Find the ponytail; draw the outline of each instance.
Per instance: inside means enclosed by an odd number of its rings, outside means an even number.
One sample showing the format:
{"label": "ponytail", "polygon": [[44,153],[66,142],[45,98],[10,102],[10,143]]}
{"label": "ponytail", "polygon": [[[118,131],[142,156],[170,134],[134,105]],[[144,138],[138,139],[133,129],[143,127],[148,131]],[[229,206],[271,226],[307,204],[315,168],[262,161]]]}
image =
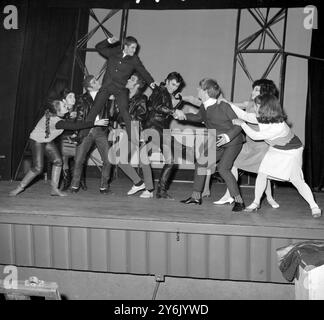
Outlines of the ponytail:
{"label": "ponytail", "polygon": [[50,134],[50,117],[57,114],[58,109],[59,111],[60,104],[63,102],[59,100],[55,100],[51,102],[50,102],[47,109],[45,111],[45,138],[48,138]]}
{"label": "ponytail", "polygon": [[48,138],[50,134],[50,117],[51,115],[49,109],[46,109],[45,112],[45,138]]}

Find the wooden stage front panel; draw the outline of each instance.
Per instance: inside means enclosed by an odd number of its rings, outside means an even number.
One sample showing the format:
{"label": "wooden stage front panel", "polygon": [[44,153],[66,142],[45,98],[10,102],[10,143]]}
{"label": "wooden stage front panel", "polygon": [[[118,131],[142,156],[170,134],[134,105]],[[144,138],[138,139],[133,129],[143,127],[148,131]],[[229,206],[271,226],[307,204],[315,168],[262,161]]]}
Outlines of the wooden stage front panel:
{"label": "wooden stage front panel", "polygon": [[[127,197],[126,193],[131,186],[130,180],[120,179],[113,182],[114,195],[101,195],[98,191],[99,179],[88,179],[88,191],[65,197],[50,197],[50,184],[40,180],[16,198],[8,197],[8,193],[18,182],[0,182],[0,264],[12,264],[18,266],[135,274],[173,276],[199,278],[270,282],[286,282],[278,269],[276,249],[297,242],[307,240],[324,240],[324,219],[312,219],[307,203],[298,195],[296,190],[289,188],[276,188],[275,196],[281,206],[278,210],[272,209],[264,200],[260,213],[232,213],[231,206],[216,206],[211,203],[220,197],[225,189],[225,185],[213,183],[212,198],[206,199],[201,206],[187,206],[178,201],[190,195],[192,183],[173,183],[169,192],[178,200],[172,201],[153,199],[140,199],[138,195]],[[243,197],[248,205],[252,201],[253,188],[242,188]],[[324,208],[324,194],[316,194],[319,205]]]}

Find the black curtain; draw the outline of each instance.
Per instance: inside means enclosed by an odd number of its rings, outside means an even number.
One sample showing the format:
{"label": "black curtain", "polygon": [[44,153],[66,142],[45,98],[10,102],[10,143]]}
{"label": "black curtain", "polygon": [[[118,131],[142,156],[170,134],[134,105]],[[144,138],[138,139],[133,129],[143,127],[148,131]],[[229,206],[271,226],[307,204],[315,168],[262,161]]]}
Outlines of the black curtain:
{"label": "black curtain", "polygon": [[[78,93],[82,93],[82,80],[83,76],[81,70],[75,64],[74,79],[73,83],[71,83],[73,64],[74,48],[76,41],[82,35],[87,33],[89,17],[88,9],[70,8],[62,8],[48,7],[45,1],[32,0],[24,1],[27,5],[26,14],[26,21],[24,26],[23,48],[17,90],[17,98],[13,126],[13,131],[11,164],[11,176],[13,177],[20,163],[30,132],[43,113],[46,102],[49,96],[53,97],[57,96],[62,88],[69,87]],[[8,52],[9,57],[11,53],[9,47]]]}
{"label": "black curtain", "polygon": [[[304,167],[305,179],[310,186],[316,191],[321,190],[324,186],[324,61],[319,61],[311,59],[310,58],[308,66],[308,75],[309,79],[308,84],[308,90],[306,114],[305,133]],[[324,58],[324,13],[323,6],[318,6],[318,28],[312,30],[311,57]]]}

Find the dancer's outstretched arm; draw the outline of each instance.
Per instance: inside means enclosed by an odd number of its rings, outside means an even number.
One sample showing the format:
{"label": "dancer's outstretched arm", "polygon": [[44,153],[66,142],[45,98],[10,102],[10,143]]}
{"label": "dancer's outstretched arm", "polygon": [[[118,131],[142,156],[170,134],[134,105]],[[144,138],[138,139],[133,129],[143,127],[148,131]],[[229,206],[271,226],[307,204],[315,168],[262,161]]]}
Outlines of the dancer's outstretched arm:
{"label": "dancer's outstretched arm", "polygon": [[235,104],[228,102],[232,109],[238,117],[239,118],[247,122],[255,124],[258,124],[257,117],[256,119],[256,114],[252,113],[249,113],[236,106]]}

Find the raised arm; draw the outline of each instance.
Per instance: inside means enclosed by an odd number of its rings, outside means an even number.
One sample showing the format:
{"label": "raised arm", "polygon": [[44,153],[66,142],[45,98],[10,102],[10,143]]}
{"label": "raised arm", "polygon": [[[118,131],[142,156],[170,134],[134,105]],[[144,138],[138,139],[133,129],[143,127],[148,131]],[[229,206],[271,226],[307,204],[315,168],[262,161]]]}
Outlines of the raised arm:
{"label": "raised arm", "polygon": [[95,47],[96,49],[103,57],[108,58],[115,52],[120,48],[118,44],[118,41],[115,41],[115,38],[110,38],[114,40],[112,40],[106,39],[98,43]]}

